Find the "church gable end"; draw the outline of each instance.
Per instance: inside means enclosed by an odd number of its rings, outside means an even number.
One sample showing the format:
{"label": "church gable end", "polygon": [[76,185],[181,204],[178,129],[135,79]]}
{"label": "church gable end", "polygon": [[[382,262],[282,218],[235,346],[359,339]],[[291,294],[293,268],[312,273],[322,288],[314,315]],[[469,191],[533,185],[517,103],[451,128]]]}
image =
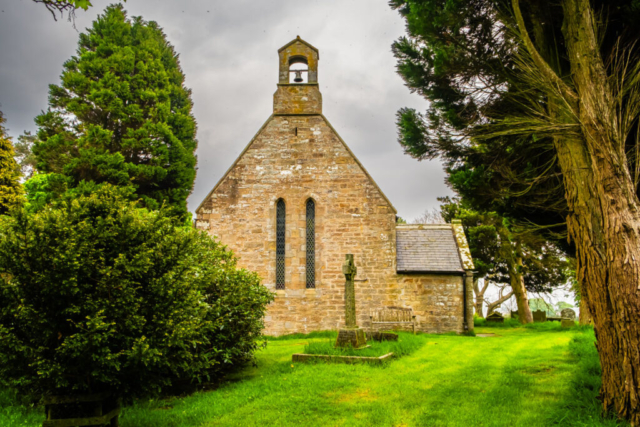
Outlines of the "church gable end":
{"label": "church gable end", "polygon": [[[463,281],[459,271],[453,276],[397,275],[396,242],[396,210],[322,113],[322,98],[317,83],[319,54],[317,49],[298,37],[279,50],[279,78],[274,98],[274,111],[230,168],[197,209],[196,227],[216,236],[238,256],[240,266],[256,272],[261,276],[264,285],[277,293],[265,319],[268,334],[334,329],[344,320],[344,276],[341,269],[345,254],[353,254],[357,267],[356,300],[359,323],[366,322],[371,309],[392,305],[412,307],[418,318],[419,330],[432,331],[462,330]],[[455,247],[454,234],[449,227],[448,243],[447,250]],[[433,299],[434,291],[441,295]]]}

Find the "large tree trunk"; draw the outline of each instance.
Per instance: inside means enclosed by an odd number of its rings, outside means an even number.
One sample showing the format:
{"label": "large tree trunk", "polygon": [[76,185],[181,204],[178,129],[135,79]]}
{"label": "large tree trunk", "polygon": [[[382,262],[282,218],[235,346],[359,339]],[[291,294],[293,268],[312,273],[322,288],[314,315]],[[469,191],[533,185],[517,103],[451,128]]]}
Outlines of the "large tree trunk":
{"label": "large tree trunk", "polygon": [[579,324],[582,325],[588,325],[592,323],[592,319],[587,306],[586,302],[583,298],[580,303],[579,312]]}
{"label": "large tree trunk", "polygon": [[605,410],[613,410],[620,417],[629,419],[634,426],[640,426],[640,296],[638,286],[640,282],[640,213],[634,184],[628,170],[624,145],[626,136],[623,129],[637,117],[623,118],[624,111],[619,109],[602,60],[594,26],[595,19],[589,0],[562,0],[564,19],[562,31],[571,68],[571,76],[575,89],[560,79],[536,51],[528,35],[519,7],[519,0],[512,0],[523,43],[529,51],[533,62],[555,96],[560,98],[554,107],[565,112],[558,115],[567,125],[574,125],[555,139],[555,146],[564,180],[565,194],[569,209],[567,221],[568,231],[576,246],[578,279],[581,285],[582,297],[586,302],[594,321],[602,372],[601,399]]}
{"label": "large tree trunk", "polygon": [[[504,256],[508,269],[510,280],[510,284],[517,303],[519,319],[522,324],[533,323],[533,318],[531,310],[529,306],[527,291],[524,282],[524,276],[522,272],[522,264],[521,243],[517,241],[514,249],[512,244],[505,245],[508,249]],[[508,238],[503,236],[503,238],[506,242]]]}
{"label": "large tree trunk", "polygon": [[524,284],[524,278],[520,270],[522,265],[522,260],[520,259],[514,270],[509,272],[511,285],[516,301],[519,315],[519,319],[522,324],[533,323],[533,316],[529,304],[527,291]]}
{"label": "large tree trunk", "polygon": [[473,288],[475,296],[475,302],[474,306],[475,310],[475,314],[483,319],[485,317],[483,313],[484,300],[484,296],[486,291],[488,287],[488,283],[485,278],[482,289],[479,288],[478,282],[478,278],[474,278]]}
{"label": "large tree trunk", "polygon": [[640,383],[640,299],[638,287],[640,280],[640,217],[634,185],[627,168],[627,161],[624,149],[624,135],[620,135],[613,96],[599,51],[593,13],[588,0],[563,0],[564,19],[563,32],[567,48],[578,101],[574,111],[578,119],[583,138],[562,143],[557,145],[559,161],[564,175],[566,196],[569,205],[568,230],[576,245],[578,278],[595,324],[597,343],[602,369],[602,387],[600,393],[605,410],[614,410],[620,417],[628,418],[634,426],[640,425],[640,401],[638,396]]}

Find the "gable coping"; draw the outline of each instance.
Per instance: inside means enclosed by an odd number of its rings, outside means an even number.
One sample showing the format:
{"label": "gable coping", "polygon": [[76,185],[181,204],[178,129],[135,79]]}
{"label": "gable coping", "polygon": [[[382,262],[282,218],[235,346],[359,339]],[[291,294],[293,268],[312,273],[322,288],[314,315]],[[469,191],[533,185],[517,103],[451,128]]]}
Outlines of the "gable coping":
{"label": "gable coping", "polygon": [[203,206],[206,201],[209,200],[212,195],[215,191],[227,177],[243,156],[248,150],[258,136],[266,127],[269,122],[274,118],[274,114],[271,114],[269,117],[259,129],[235,160],[225,173],[219,180],[213,188],[202,201],[196,209],[195,211],[197,215]]}
{"label": "gable coping", "polygon": [[299,34],[297,37],[288,43],[283,46],[279,49],[278,48],[278,53],[279,53],[296,42],[300,42],[306,45],[310,48],[314,50],[318,55],[318,59],[320,59],[319,56],[319,50],[311,44],[300,38]]}
{"label": "gable coping", "polygon": [[381,189],[365,168],[361,163],[342,138],[326,117],[322,113],[320,115],[325,121],[329,127],[334,133],[336,135],[347,151],[369,179],[374,186],[379,192],[385,201],[386,201],[393,211],[394,214],[398,214],[396,209]]}
{"label": "gable coping", "polygon": [[[227,177],[256,139],[266,127],[271,120],[277,115],[271,114],[269,117],[252,138],[247,145],[213,188],[202,201],[196,209],[195,211],[197,215],[204,204],[212,195],[221,184]],[[362,164],[351,150],[346,143],[324,115],[320,114],[320,115],[328,126],[334,133],[355,162],[361,169],[370,181],[379,192],[382,197],[387,203],[392,210],[394,214],[397,214],[397,210],[390,201]]]}

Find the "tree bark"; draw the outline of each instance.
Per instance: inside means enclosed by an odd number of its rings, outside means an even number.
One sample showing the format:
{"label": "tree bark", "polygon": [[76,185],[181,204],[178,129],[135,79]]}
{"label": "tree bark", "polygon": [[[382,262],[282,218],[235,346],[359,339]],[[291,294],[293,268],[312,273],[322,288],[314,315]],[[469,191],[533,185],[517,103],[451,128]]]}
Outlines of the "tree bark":
{"label": "tree bark", "polygon": [[493,302],[488,304],[487,315],[491,314],[495,309],[497,307],[510,298],[514,295],[514,294],[513,290],[506,295],[502,296],[497,300]]}
{"label": "tree bark", "polygon": [[602,384],[600,396],[605,411],[614,411],[619,417],[628,419],[632,426],[640,426],[640,296],[638,286],[640,282],[640,215],[635,186],[629,172],[624,146],[626,137],[624,126],[638,117],[624,117],[625,113],[612,89],[599,49],[594,16],[589,0],[562,0],[563,14],[563,33],[574,87],[568,87],[541,58],[528,37],[519,6],[519,0],[512,0],[517,23],[525,46],[530,52],[533,61],[550,88],[561,96],[556,106],[565,110],[561,117],[568,124],[575,124],[578,131],[566,133],[554,141],[559,163],[563,174],[565,194],[569,209],[567,224],[569,236],[575,243],[577,255],[577,272],[582,294],[594,321],[602,372]]}
{"label": "tree bark", "polygon": [[592,324],[592,319],[587,306],[586,302],[583,298],[580,303],[579,312],[579,324],[582,325],[587,325]]}
{"label": "tree bark", "polygon": [[588,0],[562,0],[564,14],[563,33],[567,46],[573,79],[580,102],[577,111],[584,139],[579,151],[563,154],[564,159],[559,159],[564,168],[575,167],[565,154],[578,157],[590,173],[586,181],[571,173],[565,175],[566,196],[570,209],[567,228],[577,247],[578,277],[594,321],[602,371],[601,397],[605,410],[613,410],[620,417],[629,419],[634,426],[640,425],[640,298],[638,287],[640,280],[640,216],[635,188],[627,167],[627,161],[624,149],[624,135],[619,134],[618,119],[604,64],[600,56],[592,8]]}
{"label": "tree bark", "polygon": [[484,296],[486,291],[488,287],[488,281],[485,279],[482,290],[478,287],[478,278],[474,278],[473,288],[475,296],[475,312],[478,317],[484,318],[483,310],[484,306]]}
{"label": "tree bark", "polygon": [[503,254],[508,270],[510,279],[510,283],[518,308],[519,320],[522,324],[533,323],[533,316],[528,301],[528,295],[524,283],[524,277],[522,271],[522,250],[520,241],[516,241],[515,246],[511,241],[511,237],[506,229],[501,232],[501,237],[503,241]]}

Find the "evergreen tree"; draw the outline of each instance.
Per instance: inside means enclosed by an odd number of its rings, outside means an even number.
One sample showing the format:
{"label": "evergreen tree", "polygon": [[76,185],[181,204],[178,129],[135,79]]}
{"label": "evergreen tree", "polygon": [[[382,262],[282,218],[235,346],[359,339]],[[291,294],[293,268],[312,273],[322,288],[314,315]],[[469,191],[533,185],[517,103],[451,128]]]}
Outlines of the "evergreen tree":
{"label": "evergreen tree", "polygon": [[[514,295],[516,300],[520,321],[524,323],[532,323],[533,319],[527,292],[546,293],[567,282],[571,264],[564,254],[557,246],[536,234],[512,224],[509,220],[493,212],[479,212],[456,198],[439,198],[442,203],[441,214],[447,223],[455,218],[461,220],[467,237],[476,272],[474,276],[474,291],[476,298],[476,314],[483,318],[484,296],[490,282],[500,287],[510,286],[512,291],[502,295],[498,300],[488,303],[489,312]],[[484,278],[484,285],[480,288],[478,280]]]}
{"label": "evergreen tree", "polygon": [[128,19],[121,5],[111,5],[94,22],[92,27],[80,35],[77,54],[65,63],[60,85],[50,85],[50,109],[35,118],[39,128],[33,150],[37,160],[37,168],[40,172],[64,175],[70,188],[78,186],[82,181],[130,187],[147,208],[156,209],[165,203],[172,215],[183,219],[187,217],[186,200],[192,189],[195,176],[196,123],[191,113],[192,103],[176,53],[159,26],[154,22],[146,22],[139,17]]}
{"label": "evergreen tree", "polygon": [[593,316],[602,370],[602,407],[640,426],[640,401],[636,392],[640,387],[640,352],[640,294],[637,287],[640,280],[640,148],[637,125],[640,118],[640,34],[637,30],[640,8],[638,0],[509,0],[393,0],[389,3],[406,18],[408,36],[397,41],[393,47],[399,71],[409,87],[431,101],[426,115],[407,108],[398,113],[400,141],[410,155],[420,158],[441,156],[447,163],[450,184],[477,209],[493,211],[567,236],[575,251],[577,277],[580,284],[581,304]]}
{"label": "evergreen tree", "polygon": [[6,120],[0,110],[0,215],[7,213],[8,210],[20,203],[22,196],[22,187],[19,181],[20,177],[20,169],[14,158],[15,152],[10,138],[7,134],[3,124]]}
{"label": "evergreen tree", "polygon": [[20,167],[22,175],[25,179],[29,179],[35,172],[37,160],[32,150],[34,142],[36,141],[36,136],[31,134],[31,132],[27,131],[24,134],[19,136],[17,141],[14,145],[15,157]]}

